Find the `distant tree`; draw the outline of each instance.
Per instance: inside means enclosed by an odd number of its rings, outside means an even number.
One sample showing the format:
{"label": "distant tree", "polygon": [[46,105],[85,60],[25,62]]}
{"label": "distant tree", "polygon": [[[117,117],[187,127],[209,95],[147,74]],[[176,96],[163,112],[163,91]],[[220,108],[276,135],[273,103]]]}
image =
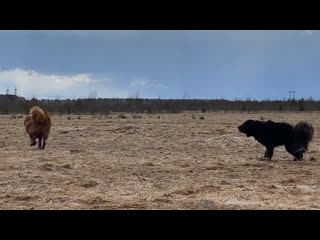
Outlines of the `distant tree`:
{"label": "distant tree", "polygon": [[84,103],[83,105],[83,100],[79,99],[77,99],[75,105],[75,111],[80,113],[81,112],[83,111]]}
{"label": "distant tree", "polygon": [[103,99],[97,99],[97,91],[92,91],[89,95],[90,98],[82,99],[58,99],[51,100],[45,99],[38,100],[35,96],[31,99],[27,99],[11,95],[0,94],[0,113],[28,113],[32,106],[37,105],[46,109],[51,113],[71,113],[75,112],[80,113],[90,113],[103,112],[105,113],[110,111],[117,112],[144,112],[145,109],[153,112],[151,113],[177,113],[183,111],[197,111],[200,109],[202,112],[223,110],[228,111],[257,111],[305,111],[320,110],[320,101],[308,98],[307,100],[303,98],[296,100],[268,100],[268,99],[260,101],[255,100],[247,101],[245,100],[231,101],[223,99],[208,100],[198,99],[141,99],[138,90],[129,94],[128,98],[124,99],[115,98]]}
{"label": "distant tree", "polygon": [[128,111],[134,112],[138,112],[138,110],[142,111],[142,109],[139,109],[139,105],[141,104],[141,100],[139,91],[137,90],[135,91],[134,91],[128,94],[127,105],[128,103],[128,109],[129,107]]}
{"label": "distant tree", "polygon": [[90,90],[89,97],[87,98],[92,99],[97,99],[98,95],[98,94],[96,90],[92,90],[91,92]]}
{"label": "distant tree", "polygon": [[278,109],[280,112],[284,110],[284,108],[282,104],[280,104],[278,108]]}
{"label": "distant tree", "polygon": [[32,106],[39,105],[39,100],[34,97],[33,97],[30,102]]}
{"label": "distant tree", "polygon": [[72,110],[71,103],[70,104],[70,99],[67,99],[65,103],[64,104],[64,108],[67,114],[71,114]]}
{"label": "distant tree", "polygon": [[305,109],[305,103],[304,98],[301,98],[299,101],[299,111],[304,111]]}
{"label": "distant tree", "polygon": [[131,92],[128,94],[128,99],[139,99],[140,98],[140,94],[138,90]]}

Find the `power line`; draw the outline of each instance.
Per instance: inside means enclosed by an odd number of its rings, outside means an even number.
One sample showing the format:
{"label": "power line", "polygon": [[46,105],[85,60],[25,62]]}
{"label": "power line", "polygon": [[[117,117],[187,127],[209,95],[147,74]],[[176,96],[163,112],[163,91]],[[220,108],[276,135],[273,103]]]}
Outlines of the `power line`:
{"label": "power line", "polygon": [[[294,100],[295,98],[295,93],[296,91],[295,90],[291,90],[287,92],[289,92],[289,101],[290,99]],[[293,97],[291,99],[291,95],[292,93]]]}

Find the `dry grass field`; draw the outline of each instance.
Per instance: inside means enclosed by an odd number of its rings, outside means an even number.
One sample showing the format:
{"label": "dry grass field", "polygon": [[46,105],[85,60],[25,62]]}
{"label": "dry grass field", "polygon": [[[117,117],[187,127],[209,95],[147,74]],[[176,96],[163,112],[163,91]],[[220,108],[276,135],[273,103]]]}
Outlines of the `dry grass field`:
{"label": "dry grass field", "polygon": [[[0,209],[149,209],[289,209],[320,209],[320,112],[283,113],[273,112],[249,113],[203,113],[195,112],[178,114],[141,114],[142,118],[135,118],[130,114],[126,114],[127,118],[122,119],[116,114],[110,116],[96,115],[52,115],[52,131],[45,150],[39,150],[37,146],[29,147],[30,141],[23,125],[24,118],[14,118],[9,115],[0,115]],[[265,148],[253,139],[238,132],[237,126],[248,119],[284,121],[294,124],[301,120],[311,121],[315,129],[315,136],[303,161],[293,161],[293,157],[285,151],[284,146],[276,147],[273,158],[270,162],[262,158]]]}

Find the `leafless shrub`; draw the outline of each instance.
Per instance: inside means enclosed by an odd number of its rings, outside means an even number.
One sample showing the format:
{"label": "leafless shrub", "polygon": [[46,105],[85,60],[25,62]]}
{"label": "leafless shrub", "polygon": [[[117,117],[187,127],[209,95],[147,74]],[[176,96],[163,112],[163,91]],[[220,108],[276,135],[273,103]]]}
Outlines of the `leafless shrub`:
{"label": "leafless shrub", "polygon": [[126,119],[128,117],[125,115],[121,114],[117,116],[121,119]]}

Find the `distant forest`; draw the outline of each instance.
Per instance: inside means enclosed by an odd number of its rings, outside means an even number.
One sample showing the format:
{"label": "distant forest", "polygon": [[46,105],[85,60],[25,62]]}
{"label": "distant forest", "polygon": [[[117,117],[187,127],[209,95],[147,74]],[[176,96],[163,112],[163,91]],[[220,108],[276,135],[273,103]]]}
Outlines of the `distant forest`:
{"label": "distant forest", "polygon": [[30,100],[14,95],[0,95],[0,114],[23,113],[27,113],[32,106],[37,105],[46,109],[51,113],[64,114],[94,114],[99,113],[104,114],[108,114],[112,112],[151,113],[177,113],[185,111],[203,111],[201,112],[214,111],[320,111],[320,101],[315,101],[311,98],[305,99],[281,101],[269,100],[260,101],[252,100],[238,100],[232,101],[220,99],[211,100],[199,99],[153,99],[131,98],[122,99],[116,98],[96,98],[56,100],[49,100],[43,99],[39,100],[34,98]]}

